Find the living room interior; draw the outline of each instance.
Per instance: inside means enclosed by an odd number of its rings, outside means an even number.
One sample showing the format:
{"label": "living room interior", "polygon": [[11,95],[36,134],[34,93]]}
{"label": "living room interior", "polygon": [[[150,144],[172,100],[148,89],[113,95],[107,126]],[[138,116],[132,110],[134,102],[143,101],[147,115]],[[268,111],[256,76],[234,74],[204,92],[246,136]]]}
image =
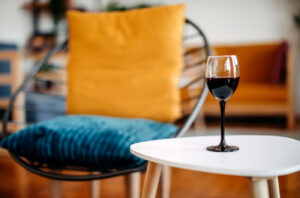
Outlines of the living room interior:
{"label": "living room interior", "polygon": [[[300,132],[300,65],[300,0],[258,0],[251,1],[241,0],[170,0],[9,0],[1,0],[0,12],[0,114],[1,118],[0,151],[0,197],[10,198],[43,197],[106,197],[110,198],[119,197],[160,197],[164,198],[175,197],[227,198],[242,197],[273,197],[294,198],[300,197]],[[223,156],[244,154],[242,139],[234,143],[234,137],[243,137],[258,148],[268,150],[267,146],[272,140],[264,145],[251,141],[251,137],[286,137],[296,145],[277,145],[278,149],[293,149],[294,152],[283,153],[269,152],[270,159],[283,155],[294,167],[284,173],[264,174],[242,173],[246,167],[242,167],[240,173],[210,170],[209,166],[204,169],[199,161],[198,168],[174,162],[184,153],[169,152],[174,159],[155,160],[143,153],[137,147],[141,142],[191,138],[206,138],[215,137],[219,142],[220,136],[232,146],[239,146],[238,151],[218,153],[221,165],[235,166]],[[215,65],[214,58],[228,56],[226,64],[237,64],[228,80],[238,78],[238,83],[224,103],[225,113],[221,101],[208,83],[209,64]],[[249,154],[249,160],[263,164],[263,151]],[[217,152],[207,151],[207,164]],[[282,164],[272,164],[268,169],[274,169]],[[158,169],[158,178],[150,177]],[[135,135],[143,129],[146,135]],[[220,78],[226,77],[226,67]],[[165,65],[159,69],[153,65]],[[210,169],[216,168],[213,163]]]}

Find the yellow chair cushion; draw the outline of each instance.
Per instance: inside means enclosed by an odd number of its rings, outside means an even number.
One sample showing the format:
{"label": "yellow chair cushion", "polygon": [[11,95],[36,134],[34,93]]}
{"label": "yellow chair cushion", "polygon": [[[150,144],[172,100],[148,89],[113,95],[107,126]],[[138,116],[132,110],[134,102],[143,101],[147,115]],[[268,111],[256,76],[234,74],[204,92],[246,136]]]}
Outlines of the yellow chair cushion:
{"label": "yellow chair cushion", "polygon": [[75,11],[69,11],[67,15],[69,26],[69,38],[70,54],[67,69],[68,76],[67,109],[68,114],[88,114],[118,117],[143,118],[166,122],[171,122],[179,118],[181,113],[180,100],[180,92],[177,85],[183,65],[182,48],[182,38],[184,22],[184,5],[172,5],[120,12],[100,13],[86,13]]}

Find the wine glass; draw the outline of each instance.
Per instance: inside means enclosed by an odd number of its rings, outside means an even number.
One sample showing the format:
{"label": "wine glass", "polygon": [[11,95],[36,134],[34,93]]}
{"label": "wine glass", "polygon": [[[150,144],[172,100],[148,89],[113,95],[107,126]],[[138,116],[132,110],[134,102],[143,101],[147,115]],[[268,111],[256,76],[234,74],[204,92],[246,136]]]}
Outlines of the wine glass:
{"label": "wine glass", "polygon": [[205,73],[206,81],[209,89],[212,95],[218,100],[220,104],[221,114],[221,140],[219,144],[220,145],[210,146],[206,149],[210,151],[223,152],[228,152],[240,150],[237,146],[230,146],[226,144],[225,137],[224,120],[225,122],[225,105],[227,100],[232,96],[238,85],[239,80],[240,76],[240,71],[238,61],[236,55],[226,55],[224,56],[209,56],[207,62]]}

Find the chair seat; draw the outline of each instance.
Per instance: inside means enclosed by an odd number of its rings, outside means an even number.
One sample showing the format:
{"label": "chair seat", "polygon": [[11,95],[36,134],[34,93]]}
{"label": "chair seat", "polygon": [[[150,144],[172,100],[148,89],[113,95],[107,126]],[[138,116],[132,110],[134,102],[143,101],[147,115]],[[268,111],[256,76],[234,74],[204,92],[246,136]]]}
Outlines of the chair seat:
{"label": "chair seat", "polygon": [[13,153],[21,156],[32,162],[47,163],[48,165],[61,166],[76,166],[94,169],[101,171],[120,170],[137,167],[143,164],[145,161],[130,154],[130,145],[134,143],[150,140],[169,138],[177,131],[177,127],[172,124],[161,123],[153,121],[141,119],[130,119],[106,117],[76,115],[78,116],[63,116],[48,120],[28,127],[18,132],[11,135],[0,142],[0,146],[7,149]]}

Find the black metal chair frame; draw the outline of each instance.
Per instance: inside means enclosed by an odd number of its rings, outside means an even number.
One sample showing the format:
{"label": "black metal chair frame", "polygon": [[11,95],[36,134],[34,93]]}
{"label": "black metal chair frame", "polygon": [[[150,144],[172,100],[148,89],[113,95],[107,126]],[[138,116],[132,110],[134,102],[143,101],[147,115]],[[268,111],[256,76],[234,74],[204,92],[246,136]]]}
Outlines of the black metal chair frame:
{"label": "black metal chair frame", "polygon": [[[31,172],[47,178],[56,180],[75,181],[87,181],[92,180],[103,179],[112,177],[116,176],[125,175],[135,172],[142,172],[146,170],[147,164],[146,162],[139,167],[123,170],[108,172],[95,173],[83,175],[77,175],[58,173],[53,171],[54,170],[81,170],[68,167],[45,167],[31,163],[19,156],[14,153],[9,152],[13,159],[26,169]],[[54,48],[35,66],[28,73],[20,87],[11,96],[8,108],[5,113],[3,121],[2,133],[0,137],[1,139],[5,138],[9,135],[8,131],[8,127],[9,117],[13,108],[14,108],[14,103],[17,97],[26,87],[36,74],[41,68],[50,58],[52,56],[59,51],[67,47],[69,41],[65,41]],[[198,100],[191,113],[185,120],[183,125],[173,137],[174,138],[180,137],[184,135],[190,127],[196,118],[205,100],[208,90],[205,84],[203,90]],[[197,50],[204,50],[207,58],[210,54],[210,48],[207,40],[204,34],[198,26],[188,19],[186,19],[185,22],[193,27],[202,38],[204,43],[204,47],[200,49],[194,49]],[[97,170],[92,170],[84,169],[83,171],[88,172],[95,171]],[[47,171],[43,169],[48,169],[52,171]],[[191,50],[190,53],[194,53]]]}

